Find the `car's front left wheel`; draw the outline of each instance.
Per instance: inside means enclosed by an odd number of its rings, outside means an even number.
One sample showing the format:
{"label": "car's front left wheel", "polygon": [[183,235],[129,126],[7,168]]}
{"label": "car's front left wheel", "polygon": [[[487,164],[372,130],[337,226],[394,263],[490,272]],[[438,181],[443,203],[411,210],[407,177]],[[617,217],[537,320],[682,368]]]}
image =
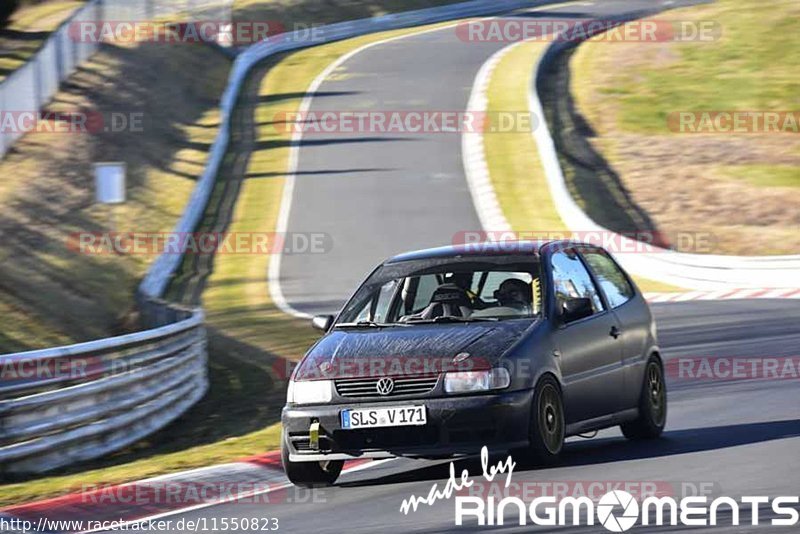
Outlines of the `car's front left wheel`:
{"label": "car's front left wheel", "polygon": [[550,376],[545,376],[538,383],[534,393],[529,431],[529,451],[534,461],[544,464],[552,463],[560,454],[565,438],[565,421],[561,390],[555,379]]}
{"label": "car's front left wheel", "polygon": [[289,450],[285,434],[282,439],[281,454],[283,467],[289,481],[298,486],[305,487],[331,486],[340,475],[345,461],[338,460],[306,462],[291,462],[289,455]]}

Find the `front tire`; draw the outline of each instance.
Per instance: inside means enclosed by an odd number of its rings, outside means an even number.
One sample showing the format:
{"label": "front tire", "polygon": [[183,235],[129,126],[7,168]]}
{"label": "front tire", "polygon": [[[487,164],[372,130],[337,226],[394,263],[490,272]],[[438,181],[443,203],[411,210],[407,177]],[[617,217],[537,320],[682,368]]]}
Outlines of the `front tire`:
{"label": "front tire", "polygon": [[560,387],[554,378],[547,376],[540,380],[535,389],[531,411],[531,418],[529,430],[529,452],[533,460],[539,463],[547,465],[555,461],[562,450],[565,436],[565,421],[562,397]]}
{"label": "front tire", "polygon": [[344,465],[344,461],[340,461],[333,460],[321,462],[292,462],[289,458],[289,448],[287,444],[285,433],[282,439],[281,454],[284,470],[289,480],[294,484],[301,487],[315,487],[330,486],[336,481],[340,474]]}
{"label": "front tire", "polygon": [[621,425],[622,432],[627,439],[635,440],[654,439],[662,434],[666,422],[667,410],[667,392],[661,364],[656,358],[650,358],[645,369],[645,376],[639,402],[639,415],[637,419]]}

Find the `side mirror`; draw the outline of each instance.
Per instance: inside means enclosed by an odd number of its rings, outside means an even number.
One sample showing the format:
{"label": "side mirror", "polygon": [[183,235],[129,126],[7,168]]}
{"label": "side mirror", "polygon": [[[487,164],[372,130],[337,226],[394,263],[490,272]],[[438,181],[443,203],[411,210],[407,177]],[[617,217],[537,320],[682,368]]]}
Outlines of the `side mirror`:
{"label": "side mirror", "polygon": [[312,327],[323,332],[327,332],[330,328],[335,318],[331,315],[319,315],[312,318]]}
{"label": "side mirror", "polygon": [[561,315],[564,322],[568,323],[591,316],[593,313],[592,301],[588,298],[572,298],[564,302],[562,306]]}

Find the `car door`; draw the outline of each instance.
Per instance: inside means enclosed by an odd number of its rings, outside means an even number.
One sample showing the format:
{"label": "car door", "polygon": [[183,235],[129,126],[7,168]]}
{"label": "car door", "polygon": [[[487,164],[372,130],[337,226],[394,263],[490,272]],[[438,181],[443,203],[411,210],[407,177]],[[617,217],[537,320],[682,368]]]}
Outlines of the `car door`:
{"label": "car door", "polygon": [[644,370],[648,355],[648,350],[652,342],[652,316],[647,305],[641,296],[637,294],[631,281],[614,260],[605,250],[594,247],[583,247],[578,250],[591,271],[605,298],[606,302],[620,323],[623,352],[622,359],[624,383],[620,410],[638,407]]}
{"label": "car door", "polygon": [[553,253],[550,260],[552,310],[558,313],[569,299],[588,298],[592,305],[591,315],[576,320],[568,321],[560,317],[553,317],[556,325],[555,336],[564,387],[565,417],[567,425],[612,414],[618,411],[621,407],[619,396],[623,386],[622,355],[622,342],[619,336],[620,326],[615,316],[609,309],[583,261],[573,248]]}

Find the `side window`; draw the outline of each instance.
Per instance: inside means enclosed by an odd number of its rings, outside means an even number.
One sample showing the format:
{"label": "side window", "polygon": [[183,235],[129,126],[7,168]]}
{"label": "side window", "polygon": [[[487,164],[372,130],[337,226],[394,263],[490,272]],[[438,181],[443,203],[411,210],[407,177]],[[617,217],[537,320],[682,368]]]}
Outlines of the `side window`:
{"label": "side window", "polygon": [[[357,316],[356,321],[364,321],[371,320],[377,322],[383,322],[387,320],[387,315],[390,308],[392,297],[395,293],[398,281],[394,280],[386,283],[377,291],[363,307]],[[374,311],[374,315],[370,316],[373,310],[373,303],[375,306]]]}
{"label": "side window", "polygon": [[581,252],[587,263],[589,264],[611,307],[615,308],[623,304],[629,300],[634,296],[634,290],[624,274],[606,252],[598,249],[581,250]]}
{"label": "side window", "polygon": [[392,299],[396,291],[398,281],[394,280],[386,283],[381,288],[377,296],[378,299],[375,310],[375,314],[373,320],[380,323],[386,321]]}
{"label": "side window", "polygon": [[589,273],[576,253],[571,250],[567,251],[558,252],[553,255],[551,260],[553,273],[554,291],[556,302],[559,307],[567,300],[574,298],[589,298],[592,304],[594,314],[604,309],[599,295]]}

